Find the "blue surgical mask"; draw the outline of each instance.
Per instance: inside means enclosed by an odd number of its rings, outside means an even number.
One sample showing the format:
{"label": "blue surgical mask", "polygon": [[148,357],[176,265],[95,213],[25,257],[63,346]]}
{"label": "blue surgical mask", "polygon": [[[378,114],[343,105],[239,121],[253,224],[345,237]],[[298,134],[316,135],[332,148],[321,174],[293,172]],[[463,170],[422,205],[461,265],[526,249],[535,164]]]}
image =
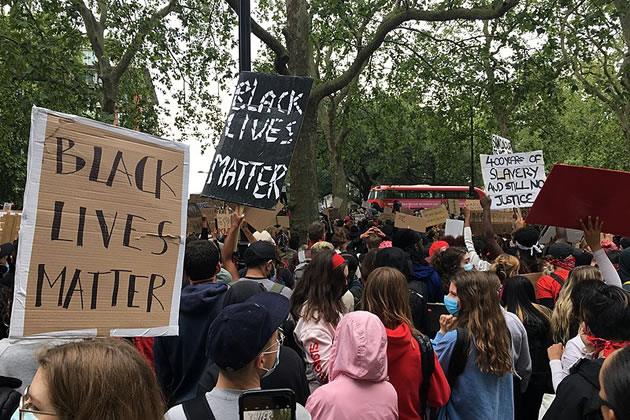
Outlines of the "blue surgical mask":
{"label": "blue surgical mask", "polygon": [[[24,412],[23,417],[21,417],[25,420],[37,420],[37,418],[33,413],[29,412]],[[15,410],[15,411],[11,417],[10,420],[20,420],[20,417],[19,408]]]}
{"label": "blue surgical mask", "polygon": [[[276,358],[273,366],[269,369],[263,368],[266,372],[265,373],[261,378],[262,379],[268,376],[276,369],[279,364],[280,350],[281,345],[279,341],[278,343],[276,354]],[[265,352],[262,354],[269,354],[274,352]]]}
{"label": "blue surgical mask", "polygon": [[463,267],[465,271],[473,271],[475,267],[474,268],[474,264],[470,263],[467,264]]}
{"label": "blue surgical mask", "polygon": [[275,265],[273,265],[273,272],[269,278],[269,280],[270,280],[275,283],[277,279],[277,271],[275,267]]}
{"label": "blue surgical mask", "polygon": [[444,303],[447,310],[450,314],[456,317],[457,317],[459,312],[458,301],[455,299],[445,295],[444,299]]}

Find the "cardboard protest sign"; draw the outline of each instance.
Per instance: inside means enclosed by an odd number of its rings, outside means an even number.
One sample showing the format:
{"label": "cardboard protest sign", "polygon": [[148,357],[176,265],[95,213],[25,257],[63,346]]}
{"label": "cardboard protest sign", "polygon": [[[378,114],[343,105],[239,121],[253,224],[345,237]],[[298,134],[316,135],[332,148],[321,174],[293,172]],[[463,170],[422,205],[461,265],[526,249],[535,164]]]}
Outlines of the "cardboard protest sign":
{"label": "cardboard protest sign", "polygon": [[400,209],[401,214],[402,213],[408,215],[412,215],[414,214],[412,210],[408,208],[402,207]]}
{"label": "cardboard protest sign", "polygon": [[13,203],[5,202],[4,201],[3,207],[3,211],[7,212],[8,211],[12,210]]}
{"label": "cardboard protest sign", "polygon": [[545,182],[544,160],[542,150],[533,152],[504,155],[480,155],[482,171],[486,193],[490,195],[492,199],[491,209],[495,210],[519,207],[531,207]]}
{"label": "cardboard protest sign", "polygon": [[627,187],[630,183],[630,172],[617,171],[560,164],[555,164],[552,169],[543,188],[526,218],[527,224],[539,224],[577,229],[580,229],[579,219],[587,220],[588,216],[598,217],[604,222],[603,229],[606,233],[626,236],[630,236],[630,225],[628,221],[626,209],[630,208],[630,195]]}
{"label": "cardboard protest sign", "polygon": [[33,107],[28,155],[28,173],[17,260],[15,293],[10,331],[10,337],[37,336],[145,336],[177,334],[186,226],[189,153],[187,145],[81,118]]}
{"label": "cardboard protest sign", "polygon": [[9,212],[4,214],[0,218],[0,244],[4,244],[6,243],[15,241],[18,237],[20,227],[21,217],[20,213],[13,212]]}
{"label": "cardboard protest sign", "polygon": [[438,225],[444,223],[449,217],[448,211],[444,205],[435,208],[422,210],[421,213],[426,222],[427,227]]}
{"label": "cardboard protest sign", "polygon": [[[566,232],[567,238],[567,242],[573,244],[581,242],[585,233],[582,230],[566,228]],[[543,245],[550,243],[552,239],[556,236],[556,226],[550,226],[544,230],[538,242]]]}
{"label": "cardboard protest sign", "polygon": [[362,201],[361,207],[365,209],[370,209],[370,203],[366,201]]}
{"label": "cardboard protest sign", "polygon": [[305,77],[284,76],[241,71],[222,136],[216,151],[202,195],[229,202],[272,210],[279,199],[305,113],[313,80]]}
{"label": "cardboard protest sign", "polygon": [[226,213],[217,213],[216,216],[217,227],[218,233],[226,236],[231,226],[231,217],[229,213],[225,212]]}
{"label": "cardboard protest sign", "polygon": [[328,209],[324,209],[323,213],[328,216],[329,220],[332,222],[340,217],[340,212],[338,208],[326,208]]}
{"label": "cardboard protest sign", "polygon": [[265,210],[252,207],[245,207],[244,212],[245,217],[245,221],[252,226],[258,231],[261,232],[270,226],[274,226],[276,223],[276,216],[284,207],[281,203],[277,203],[276,209],[272,210]]}
{"label": "cardboard protest sign", "polygon": [[512,145],[510,140],[496,135],[492,135],[492,146],[494,155],[511,154],[513,153]]}
{"label": "cardboard protest sign", "polygon": [[448,209],[450,213],[455,215],[455,217],[459,216],[461,212],[459,201],[458,199],[448,199]]}
{"label": "cardboard protest sign", "polygon": [[384,221],[394,221],[396,215],[391,213],[381,213],[379,216],[379,220]]}
{"label": "cardboard protest sign", "polygon": [[338,197],[333,197],[332,207],[335,208],[341,208],[341,206],[343,203],[343,199],[342,199]]}
{"label": "cardboard protest sign", "polygon": [[413,216],[398,212],[395,215],[395,227],[405,229],[411,229],[418,232],[426,232],[426,221],[422,218]]}
{"label": "cardboard protest sign", "polygon": [[392,207],[388,207],[386,205],[383,209],[383,213],[386,214],[391,214],[393,213],[393,209]]}
{"label": "cardboard protest sign", "polygon": [[290,217],[288,216],[277,216],[277,224],[285,228],[290,228]]}
{"label": "cardboard protest sign", "polygon": [[446,221],[445,228],[445,235],[448,236],[453,236],[455,239],[459,236],[463,235],[464,223],[464,221],[457,220],[453,219],[450,219]]}
{"label": "cardboard protest sign", "polygon": [[480,212],[483,210],[481,206],[480,201],[475,199],[467,199],[465,203],[466,208],[468,208],[471,212],[475,211],[479,211]]}

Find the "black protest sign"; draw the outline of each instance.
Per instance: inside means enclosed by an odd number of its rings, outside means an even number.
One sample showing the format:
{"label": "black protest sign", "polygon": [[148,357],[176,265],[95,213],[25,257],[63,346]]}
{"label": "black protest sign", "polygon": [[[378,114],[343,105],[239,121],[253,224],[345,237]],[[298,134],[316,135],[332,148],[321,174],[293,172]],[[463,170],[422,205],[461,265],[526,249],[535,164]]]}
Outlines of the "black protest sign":
{"label": "black protest sign", "polygon": [[242,72],[239,79],[222,136],[216,151],[202,195],[229,202],[267,209],[273,209],[278,202],[306,110],[313,79],[303,77],[283,76],[246,72]]}

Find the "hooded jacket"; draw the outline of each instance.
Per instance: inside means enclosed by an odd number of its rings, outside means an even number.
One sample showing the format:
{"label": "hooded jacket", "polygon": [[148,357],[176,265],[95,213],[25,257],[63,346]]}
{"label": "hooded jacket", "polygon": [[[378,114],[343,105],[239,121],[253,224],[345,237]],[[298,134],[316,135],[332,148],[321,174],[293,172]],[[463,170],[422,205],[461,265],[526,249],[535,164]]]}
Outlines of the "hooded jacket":
{"label": "hooded jacket", "polygon": [[181,293],[179,317],[179,336],[161,337],[156,337],[154,343],[154,359],[156,375],[167,400],[169,407],[195,397],[198,381],[209,364],[206,354],[207,333],[210,326],[222,308],[224,296],[228,288],[226,284],[205,282],[186,286]]}
{"label": "hooded jacket", "polygon": [[570,373],[560,384],[557,389],[555,399],[543,418],[543,420],[556,420],[569,419],[573,420],[582,419],[602,419],[598,395],[600,390],[599,381],[599,375],[604,359],[601,358],[594,360],[583,359],[571,368]]}
{"label": "hooded jacket", "polygon": [[442,303],[444,298],[444,293],[440,277],[433,267],[429,265],[424,266],[415,264],[412,265],[413,275],[427,285],[426,301],[430,303]]}
{"label": "hooded jacket", "polygon": [[399,420],[422,420],[425,407],[421,407],[420,396],[420,386],[426,380],[430,381],[427,396],[427,402],[430,407],[442,407],[448,402],[450,395],[450,387],[438,360],[437,355],[433,354],[434,360],[434,371],[430,378],[423,378],[422,373],[422,363],[420,349],[407,324],[403,323],[393,330],[386,329],[388,344],[387,350],[389,373],[389,380],[397,391],[398,396]]}
{"label": "hooded jacket", "polygon": [[378,317],[368,312],[358,311],[345,315],[337,327],[331,353],[329,376],[330,382],[320,387],[309,397],[306,407],[311,414],[313,420],[325,420],[329,419],[342,420],[398,420],[398,410],[397,395],[393,386],[387,380],[387,337],[385,329]]}

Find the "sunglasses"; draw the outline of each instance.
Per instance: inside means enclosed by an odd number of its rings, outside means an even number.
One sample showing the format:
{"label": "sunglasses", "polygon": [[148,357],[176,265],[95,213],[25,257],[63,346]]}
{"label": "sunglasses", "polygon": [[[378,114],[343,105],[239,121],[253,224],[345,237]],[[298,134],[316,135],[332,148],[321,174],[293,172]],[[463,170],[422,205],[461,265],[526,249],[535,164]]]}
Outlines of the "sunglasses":
{"label": "sunglasses", "polygon": [[58,416],[54,413],[46,412],[37,410],[30,402],[29,387],[26,387],[23,395],[21,396],[18,408],[19,412],[19,420],[25,420],[25,414],[33,414],[36,418],[39,416]]}

